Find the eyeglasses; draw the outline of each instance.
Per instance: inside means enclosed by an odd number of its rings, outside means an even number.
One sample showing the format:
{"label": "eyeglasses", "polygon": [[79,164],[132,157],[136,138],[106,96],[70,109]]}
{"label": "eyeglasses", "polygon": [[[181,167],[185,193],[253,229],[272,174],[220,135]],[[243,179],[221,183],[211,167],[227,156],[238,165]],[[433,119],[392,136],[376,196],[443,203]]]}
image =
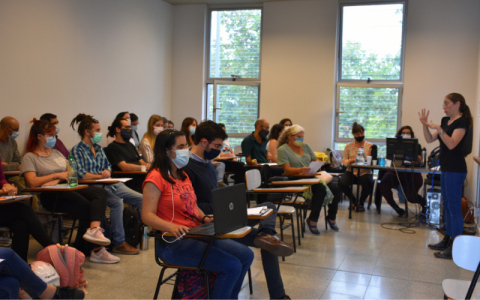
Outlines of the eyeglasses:
{"label": "eyeglasses", "polygon": [[222,144],[213,144],[209,142],[210,144],[214,146],[214,149],[218,150],[219,149],[224,145]]}
{"label": "eyeglasses", "polygon": [[452,102],[444,102],[442,105],[442,107],[446,107],[450,105]]}

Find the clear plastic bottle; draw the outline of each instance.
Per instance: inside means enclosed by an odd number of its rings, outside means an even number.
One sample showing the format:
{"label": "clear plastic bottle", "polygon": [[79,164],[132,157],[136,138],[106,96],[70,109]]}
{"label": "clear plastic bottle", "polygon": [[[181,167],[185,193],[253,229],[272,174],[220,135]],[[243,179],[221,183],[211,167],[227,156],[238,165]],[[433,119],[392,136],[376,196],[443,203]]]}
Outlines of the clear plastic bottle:
{"label": "clear plastic bottle", "polygon": [[357,149],[357,152],[355,164],[365,164],[365,151],[364,147]]}
{"label": "clear plastic bottle", "polygon": [[72,155],[70,155],[68,160],[67,169],[68,185],[71,187],[75,187],[78,185],[77,166],[75,161]]}

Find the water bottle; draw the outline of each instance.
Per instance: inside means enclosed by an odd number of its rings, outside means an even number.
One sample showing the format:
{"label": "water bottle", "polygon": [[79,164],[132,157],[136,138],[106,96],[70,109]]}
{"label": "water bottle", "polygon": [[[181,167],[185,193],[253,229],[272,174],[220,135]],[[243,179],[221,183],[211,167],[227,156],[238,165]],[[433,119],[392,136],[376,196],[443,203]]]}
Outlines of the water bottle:
{"label": "water bottle", "polygon": [[68,160],[67,169],[68,185],[71,187],[76,187],[78,184],[77,168],[76,163],[72,155],[70,155]]}
{"label": "water bottle", "polygon": [[426,155],[426,150],[425,146],[422,150],[422,164],[426,165],[426,159],[427,159],[426,157],[427,153]]}
{"label": "water bottle", "polygon": [[365,151],[363,146],[362,148],[361,148],[357,150],[357,154],[355,164],[365,164]]}

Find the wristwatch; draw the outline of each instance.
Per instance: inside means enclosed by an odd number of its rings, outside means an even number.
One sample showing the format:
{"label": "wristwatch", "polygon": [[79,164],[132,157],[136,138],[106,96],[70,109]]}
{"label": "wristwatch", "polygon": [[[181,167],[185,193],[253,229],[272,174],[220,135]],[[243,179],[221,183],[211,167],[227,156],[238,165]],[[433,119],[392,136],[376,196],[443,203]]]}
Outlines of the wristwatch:
{"label": "wristwatch", "polygon": [[438,134],[443,134],[444,132],[444,130],[443,130]]}

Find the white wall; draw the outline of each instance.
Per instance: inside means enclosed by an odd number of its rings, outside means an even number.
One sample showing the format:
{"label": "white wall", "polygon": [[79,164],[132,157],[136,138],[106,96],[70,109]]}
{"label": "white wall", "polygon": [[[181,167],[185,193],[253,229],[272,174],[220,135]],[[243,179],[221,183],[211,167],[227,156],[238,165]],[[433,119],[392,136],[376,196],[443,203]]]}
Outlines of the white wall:
{"label": "white wall", "polygon": [[19,120],[21,128],[18,141],[22,154],[29,129],[29,120],[46,112],[57,114],[62,128],[59,136],[69,149],[79,141],[78,135],[68,126],[73,117],[82,112],[94,115],[101,123],[103,133],[119,111],[133,111],[140,117],[140,135],[145,132],[148,119],[152,113],[170,116],[172,59],[173,7],[163,1],[149,0],[135,0],[70,1],[58,0],[43,1],[27,0],[22,1],[2,0],[0,4],[0,81],[1,117],[11,115]]}
{"label": "white wall", "polygon": [[172,104],[172,119],[176,128],[180,130],[183,119],[187,117],[192,117],[201,123],[204,108],[203,104],[205,96],[204,88],[205,84],[204,54],[205,48],[205,30],[207,7],[206,5],[182,5],[174,7],[173,61]]}

